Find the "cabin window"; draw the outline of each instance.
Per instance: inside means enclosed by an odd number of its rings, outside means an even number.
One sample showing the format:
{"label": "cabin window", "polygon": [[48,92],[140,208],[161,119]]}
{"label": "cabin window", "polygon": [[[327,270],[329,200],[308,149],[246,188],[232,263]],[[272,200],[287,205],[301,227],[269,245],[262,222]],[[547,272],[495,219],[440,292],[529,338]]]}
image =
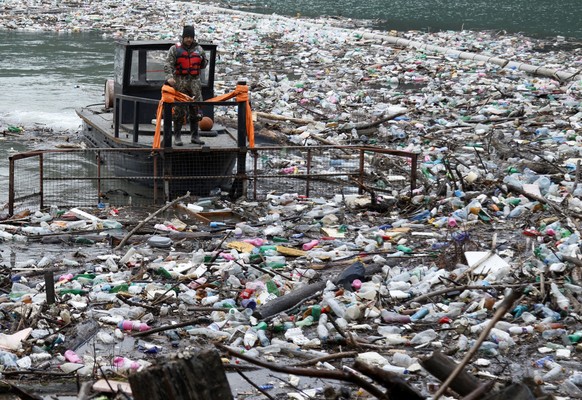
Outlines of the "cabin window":
{"label": "cabin window", "polygon": [[130,84],[133,85],[151,85],[153,84],[157,86],[165,80],[164,65],[167,54],[167,50],[133,50],[132,53],[131,63]]}

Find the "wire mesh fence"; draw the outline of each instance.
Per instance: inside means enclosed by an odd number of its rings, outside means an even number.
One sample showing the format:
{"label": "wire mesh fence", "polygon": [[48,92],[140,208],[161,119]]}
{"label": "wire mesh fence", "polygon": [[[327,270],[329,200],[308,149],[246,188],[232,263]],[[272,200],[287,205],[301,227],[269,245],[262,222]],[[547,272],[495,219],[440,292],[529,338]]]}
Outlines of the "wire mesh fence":
{"label": "wire mesh fence", "polygon": [[262,148],[251,151],[247,169],[249,184],[248,196],[254,199],[260,199],[273,192],[284,193],[297,193],[308,197],[315,196],[330,197],[336,194],[360,193],[364,190],[395,194],[415,184],[416,154],[384,149],[349,146],[324,146],[310,147],[298,146],[296,147],[284,147]]}
{"label": "wire mesh fence", "polygon": [[228,191],[234,197],[244,196],[253,200],[262,200],[269,194],[295,193],[308,197],[330,197],[336,194],[360,193],[364,191],[376,193],[394,194],[415,188],[417,155],[413,153],[369,147],[345,146],[298,147],[262,147],[251,149],[178,149],[153,151],[149,149],[83,149],[47,150],[16,154],[10,157],[9,211],[11,215],[23,209],[36,210],[55,205],[59,207],[93,207],[101,203],[117,206],[150,206],[172,200],[189,192],[194,196],[206,196]]}

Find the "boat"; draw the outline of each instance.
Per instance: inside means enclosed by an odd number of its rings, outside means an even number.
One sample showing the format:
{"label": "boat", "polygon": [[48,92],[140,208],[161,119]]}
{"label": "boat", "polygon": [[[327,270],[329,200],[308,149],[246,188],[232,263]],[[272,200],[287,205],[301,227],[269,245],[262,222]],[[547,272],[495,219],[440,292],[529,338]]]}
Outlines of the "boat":
{"label": "boat", "polygon": [[[89,148],[114,150],[107,159],[115,177],[125,177],[130,180],[137,181],[164,191],[166,201],[187,193],[204,196],[219,188],[231,190],[234,183],[233,172],[238,161],[239,167],[236,172],[240,175],[244,166],[244,157],[247,141],[245,124],[236,123],[236,128],[227,127],[215,122],[210,130],[199,130],[201,139],[206,143],[202,146],[189,143],[189,127],[186,123],[183,129],[184,145],[180,147],[172,147],[171,114],[171,104],[163,109],[163,138],[156,141],[162,145],[157,150],[154,145],[158,110],[165,81],[164,65],[168,50],[175,42],[166,40],[156,41],[138,41],[122,40],[116,42],[114,61],[114,78],[106,81],[104,88],[105,104],[89,105],[75,110],[82,121],[81,138]],[[208,57],[208,65],[200,75],[203,100],[215,99],[214,85],[217,45],[203,43],[202,46]],[[220,101],[209,103],[189,102],[199,106],[202,114],[214,120],[215,106],[238,106],[238,118],[245,118],[246,108],[238,101]]]}

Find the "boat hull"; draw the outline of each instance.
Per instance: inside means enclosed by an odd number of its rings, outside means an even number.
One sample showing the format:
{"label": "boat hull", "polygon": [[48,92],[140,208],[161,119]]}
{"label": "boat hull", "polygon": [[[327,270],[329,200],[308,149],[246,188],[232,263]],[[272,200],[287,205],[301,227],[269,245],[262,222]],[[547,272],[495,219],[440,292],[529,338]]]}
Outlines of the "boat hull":
{"label": "boat hull", "polygon": [[[206,196],[219,189],[229,191],[233,182],[233,172],[236,165],[238,150],[235,146],[229,147],[223,146],[236,143],[231,133],[211,133],[213,137],[201,137],[210,145],[201,147],[189,143],[182,147],[169,148],[153,152],[151,144],[153,140],[152,135],[142,134],[138,142],[134,142],[132,132],[122,132],[116,139],[113,130],[106,130],[98,120],[92,122],[88,116],[79,113],[83,120],[81,134],[83,142],[89,147],[114,151],[101,153],[99,162],[103,165],[101,169],[116,178],[123,178],[157,190],[172,199],[188,192],[193,195]],[[183,140],[190,139],[186,135]],[[103,118],[102,114],[97,118]]]}

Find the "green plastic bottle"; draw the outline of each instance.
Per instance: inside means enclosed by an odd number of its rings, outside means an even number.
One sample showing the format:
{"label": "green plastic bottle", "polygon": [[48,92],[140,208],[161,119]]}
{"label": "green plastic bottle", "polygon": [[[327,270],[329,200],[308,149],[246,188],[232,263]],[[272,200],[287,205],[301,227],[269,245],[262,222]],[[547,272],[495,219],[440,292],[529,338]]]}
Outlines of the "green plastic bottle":
{"label": "green plastic bottle", "polygon": [[276,284],[271,280],[269,280],[266,284],[267,289],[268,293],[273,294],[277,296],[280,296],[280,292]]}
{"label": "green plastic bottle", "polygon": [[403,253],[408,254],[412,253],[412,249],[409,247],[403,245],[399,245],[396,247],[398,251],[402,251]]}
{"label": "green plastic bottle", "polygon": [[311,307],[311,314],[315,321],[319,320],[319,319],[321,315],[321,306],[317,304]]}
{"label": "green plastic bottle", "polygon": [[168,271],[163,267],[161,267],[156,270],[155,271],[156,274],[161,276],[167,279],[171,279],[173,278],[169,271]]}

